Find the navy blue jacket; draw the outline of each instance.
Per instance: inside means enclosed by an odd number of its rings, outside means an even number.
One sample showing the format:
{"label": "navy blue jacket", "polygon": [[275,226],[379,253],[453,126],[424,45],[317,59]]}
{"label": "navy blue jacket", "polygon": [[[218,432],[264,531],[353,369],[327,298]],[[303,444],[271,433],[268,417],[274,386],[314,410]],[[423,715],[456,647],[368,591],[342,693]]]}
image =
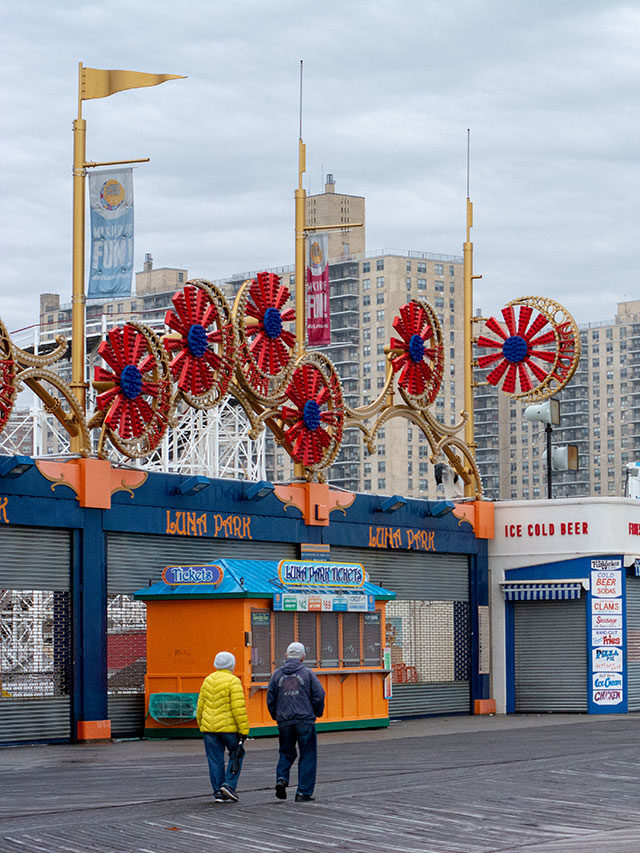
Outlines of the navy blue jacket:
{"label": "navy blue jacket", "polygon": [[293,722],[315,722],[316,717],[322,716],[324,709],[325,692],[315,674],[298,659],[288,659],[283,666],[275,671],[271,677],[268,687],[267,696],[267,705],[270,715],[278,724]]}

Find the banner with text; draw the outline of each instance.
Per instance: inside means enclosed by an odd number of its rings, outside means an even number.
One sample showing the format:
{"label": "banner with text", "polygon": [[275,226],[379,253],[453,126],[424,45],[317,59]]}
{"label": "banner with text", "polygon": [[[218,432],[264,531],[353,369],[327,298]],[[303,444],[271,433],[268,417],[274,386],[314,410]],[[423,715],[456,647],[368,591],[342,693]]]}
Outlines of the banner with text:
{"label": "banner with text", "polygon": [[91,255],[87,298],[130,296],[131,291],[134,243],[134,216],[132,168],[94,172],[89,174],[89,187],[91,218]]}
{"label": "banner with text", "polygon": [[307,242],[306,291],[306,316],[308,345],[324,345],[330,343],[329,271],[328,258],[328,235],[324,233],[309,235]]}

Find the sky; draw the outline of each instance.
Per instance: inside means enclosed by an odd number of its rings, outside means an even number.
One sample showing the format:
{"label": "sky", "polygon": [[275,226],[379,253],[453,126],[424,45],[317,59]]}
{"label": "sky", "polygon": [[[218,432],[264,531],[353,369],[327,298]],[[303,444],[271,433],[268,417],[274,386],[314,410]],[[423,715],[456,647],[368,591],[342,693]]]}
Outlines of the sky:
{"label": "sky", "polygon": [[464,239],[467,184],[467,128],[470,132],[470,195],[474,205],[474,272],[483,276],[475,285],[474,303],[488,318],[515,297],[535,295],[556,299],[581,323],[613,320],[618,302],[640,298],[637,243],[640,115],[640,3],[588,0],[293,0],[182,0],[103,0],[99,2],[27,0],[0,5],[0,170],[3,190],[0,202],[0,318],[10,332],[37,323],[40,292],[60,293],[62,304],[71,302],[72,212],[72,123],[78,111],[78,65],[186,75],[185,79],[83,102],[89,162],[151,157],[134,169],[136,270],[141,270],[145,252],[153,256],[154,267],[178,267],[209,280],[294,263],[294,192],[298,178],[300,60],[304,62],[302,110],[307,159],[304,189],[322,193],[325,173],[333,173],[337,191],[366,197],[366,251],[412,250],[461,256]]}

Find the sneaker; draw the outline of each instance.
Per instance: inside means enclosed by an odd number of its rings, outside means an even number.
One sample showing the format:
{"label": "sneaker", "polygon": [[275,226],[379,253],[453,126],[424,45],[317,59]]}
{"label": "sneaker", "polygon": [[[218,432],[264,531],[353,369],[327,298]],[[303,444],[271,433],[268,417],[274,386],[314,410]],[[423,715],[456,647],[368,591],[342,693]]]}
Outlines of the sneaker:
{"label": "sneaker", "polygon": [[286,793],[287,784],[284,779],[278,777],[275,787],[275,794],[276,798],[283,800],[287,799],[287,791]]}
{"label": "sneaker", "polygon": [[223,798],[224,800],[236,802],[240,799],[234,789],[226,785],[222,785],[220,789],[219,793]]}
{"label": "sneaker", "polygon": [[295,802],[303,802],[314,801],[315,799],[313,796],[309,795],[303,794],[296,792],[295,797]]}
{"label": "sneaker", "polygon": [[226,801],[225,800],[220,791],[216,791],[214,795],[214,802],[218,803],[222,803]]}

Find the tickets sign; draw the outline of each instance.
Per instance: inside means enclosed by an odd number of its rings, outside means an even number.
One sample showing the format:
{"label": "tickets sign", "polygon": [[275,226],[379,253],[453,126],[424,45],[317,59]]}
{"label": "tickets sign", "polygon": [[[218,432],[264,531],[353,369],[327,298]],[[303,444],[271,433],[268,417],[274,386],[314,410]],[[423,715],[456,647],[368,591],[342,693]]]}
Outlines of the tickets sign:
{"label": "tickets sign", "polygon": [[177,565],[165,567],[162,573],[162,580],[166,583],[172,586],[179,585],[210,585],[217,586],[223,581],[224,573],[222,566],[214,565],[193,565],[179,566]]}
{"label": "tickets sign", "polygon": [[301,560],[281,560],[278,567],[279,577],[283,585],[287,586],[324,587],[361,587],[365,581],[365,572],[363,566],[359,564],[324,562],[312,562]]}

